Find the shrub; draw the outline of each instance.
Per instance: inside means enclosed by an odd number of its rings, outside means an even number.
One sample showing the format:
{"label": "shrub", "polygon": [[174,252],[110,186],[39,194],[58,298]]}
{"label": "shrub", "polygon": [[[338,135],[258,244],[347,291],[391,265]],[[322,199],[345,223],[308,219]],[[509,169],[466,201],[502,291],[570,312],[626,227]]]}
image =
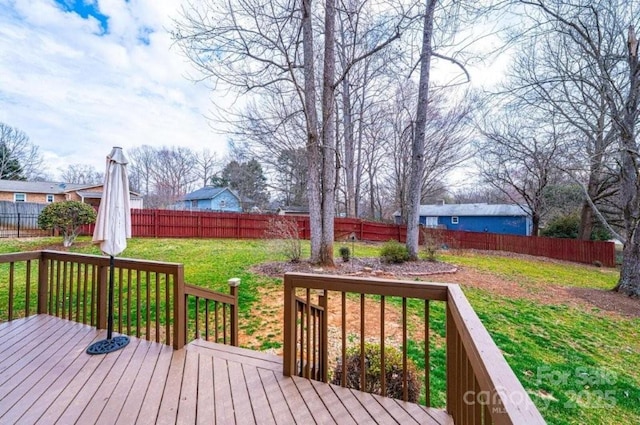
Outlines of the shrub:
{"label": "shrub", "polygon": [[[577,239],[580,225],[580,216],[576,213],[569,214],[558,216],[551,220],[541,232],[542,236],[558,238],[564,238]],[[607,240],[611,238],[609,232],[598,223],[594,224],[590,239],[593,240]]]}
{"label": "shrub", "polygon": [[403,263],[409,260],[409,254],[406,247],[398,242],[394,240],[390,240],[384,244],[381,250],[380,255],[382,261],[386,263]]}
{"label": "shrub", "polygon": [[[399,399],[403,399],[403,378],[402,355],[400,350],[392,346],[385,346],[385,394],[381,394],[382,377],[381,372],[381,348],[379,344],[371,343],[365,343],[365,386],[361,389],[361,367],[360,346],[352,347],[347,350],[346,361],[346,387]],[[421,382],[419,378],[415,364],[407,358],[407,384],[408,402],[419,402]],[[331,383],[341,386],[342,380],[342,365],[339,361],[333,372]]]}
{"label": "shrub", "polygon": [[67,247],[71,246],[79,234],[80,228],[83,225],[95,223],[96,219],[96,212],[90,205],[76,201],[65,201],[63,202],[57,202],[50,204],[43,209],[38,218],[38,225],[41,229],[50,230],[57,230],[63,235],[63,246]]}
{"label": "shrub", "polygon": [[344,263],[345,262],[349,262],[351,254],[351,252],[349,248],[345,246],[341,246],[339,250],[339,253]]}
{"label": "shrub", "polygon": [[294,219],[279,217],[269,219],[265,233],[265,237],[269,239],[275,244],[277,245],[277,249],[292,263],[296,263],[300,261],[302,253],[301,241],[299,235],[299,231],[296,219]]}
{"label": "shrub", "polygon": [[441,244],[438,234],[437,230],[421,227],[420,229],[421,231],[424,249],[426,256],[427,261],[435,262],[437,260],[436,256],[440,248]]}

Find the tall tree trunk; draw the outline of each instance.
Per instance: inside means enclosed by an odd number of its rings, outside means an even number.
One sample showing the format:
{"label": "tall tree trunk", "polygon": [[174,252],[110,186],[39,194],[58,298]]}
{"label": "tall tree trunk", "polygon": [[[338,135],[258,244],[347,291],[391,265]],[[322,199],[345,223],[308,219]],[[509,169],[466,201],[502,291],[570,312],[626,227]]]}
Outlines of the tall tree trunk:
{"label": "tall tree trunk", "polygon": [[[603,93],[600,102],[600,113],[597,120],[597,133],[593,145],[593,150],[590,154],[589,161],[589,175],[587,187],[587,193],[591,200],[596,200],[599,195],[600,186],[602,178],[602,171],[604,159],[604,153],[607,146],[606,126],[607,114],[607,104]],[[585,200],[582,207],[580,223],[578,235],[578,239],[586,241],[591,239],[595,216],[589,200]],[[603,88],[600,93],[604,92]]]}
{"label": "tall tree trunk", "polygon": [[531,236],[538,236],[539,234],[540,219],[540,215],[538,213],[534,212],[533,214],[532,212],[532,225]]}
{"label": "tall tree trunk", "polygon": [[310,223],[311,263],[320,262],[321,258],[323,234],[322,205],[322,153],[320,145],[320,138],[318,132],[318,122],[316,106],[314,45],[311,9],[313,0],[303,0],[303,15],[302,19],[304,66],[304,96],[307,137],[306,149],[307,153],[308,179],[307,191],[309,207]]}
{"label": "tall tree trunk", "polygon": [[623,250],[623,260],[619,281],[615,289],[631,296],[640,296],[640,177],[638,173],[639,166],[638,161],[638,148],[635,129],[638,118],[638,111],[640,92],[640,64],[638,58],[638,41],[635,34],[634,28],[630,25],[628,34],[629,92],[623,111],[620,139],[622,144],[621,185],[621,193],[626,234],[626,239]]}
{"label": "tall tree trunk", "polygon": [[409,188],[409,198],[406,245],[410,259],[417,260],[419,247],[419,211],[421,200],[422,187],[425,164],[425,137],[428,103],[429,97],[430,65],[432,53],[431,43],[433,30],[433,23],[436,0],[426,0],[426,6],[424,18],[423,37],[421,56],[420,78],[419,85],[416,124],[413,136],[410,183]]}
{"label": "tall tree trunk", "polygon": [[[633,153],[625,152],[623,155],[623,160],[621,176],[621,191],[623,202],[623,211],[626,234],[626,238],[623,249],[623,259],[619,281],[615,290],[625,293],[631,296],[640,296],[640,212],[638,186],[638,165]],[[627,136],[623,137],[626,149],[633,149],[628,145],[632,142]],[[635,148],[630,152],[637,152]]]}
{"label": "tall tree trunk", "polygon": [[343,165],[345,173],[346,193],[346,211],[348,217],[356,217],[356,197],[355,174],[355,147],[352,114],[352,104],[349,78],[347,75],[342,82],[342,91],[344,138],[344,158]]}
{"label": "tall tree trunk", "polygon": [[[585,200],[581,208],[581,212],[579,230],[577,239],[587,241],[591,239],[591,235],[593,228],[593,213],[589,202]],[[590,194],[593,192],[589,192]]]}
{"label": "tall tree trunk", "polygon": [[322,142],[323,146],[322,197],[322,238],[320,252],[320,265],[334,266],[333,255],[335,205],[335,189],[336,171],[335,166],[336,144],[335,129],[336,123],[334,111],[335,99],[335,0],[326,0],[325,17],[325,28],[322,106]]}
{"label": "tall tree trunk", "polygon": [[355,160],[355,168],[356,172],[355,179],[355,217],[360,217],[360,210],[359,201],[361,196],[363,169],[363,162],[362,158],[363,150],[364,127],[363,125],[365,110],[367,82],[369,78],[368,74],[369,62],[367,61],[364,67],[364,71],[361,97],[360,102],[360,106],[358,116],[358,132],[356,149],[357,157]]}

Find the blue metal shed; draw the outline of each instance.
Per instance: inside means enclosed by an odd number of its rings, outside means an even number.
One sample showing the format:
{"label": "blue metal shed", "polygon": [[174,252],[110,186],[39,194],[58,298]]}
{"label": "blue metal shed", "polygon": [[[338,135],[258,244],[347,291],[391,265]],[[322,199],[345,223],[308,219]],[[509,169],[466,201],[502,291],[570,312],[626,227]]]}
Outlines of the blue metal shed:
{"label": "blue metal shed", "polygon": [[530,216],[522,206],[510,204],[489,204],[480,203],[476,204],[456,204],[420,205],[420,223],[425,226],[442,227],[452,230],[520,235],[530,236],[532,225]]}
{"label": "blue metal shed", "polygon": [[[526,207],[513,204],[495,204],[478,203],[474,204],[448,204],[420,205],[420,224],[427,227],[445,228],[449,230],[455,230],[477,232],[485,232],[503,234],[522,235],[527,236],[531,235],[532,223],[530,215]],[[396,213],[396,219],[400,216]]]}

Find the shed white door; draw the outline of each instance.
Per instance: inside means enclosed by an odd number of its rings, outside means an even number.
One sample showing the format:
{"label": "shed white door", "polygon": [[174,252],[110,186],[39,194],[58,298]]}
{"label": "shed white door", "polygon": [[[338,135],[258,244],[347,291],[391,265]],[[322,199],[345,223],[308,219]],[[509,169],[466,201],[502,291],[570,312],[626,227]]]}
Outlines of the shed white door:
{"label": "shed white door", "polygon": [[431,227],[436,228],[438,225],[438,217],[431,217],[427,216],[426,218],[425,216],[425,227]]}

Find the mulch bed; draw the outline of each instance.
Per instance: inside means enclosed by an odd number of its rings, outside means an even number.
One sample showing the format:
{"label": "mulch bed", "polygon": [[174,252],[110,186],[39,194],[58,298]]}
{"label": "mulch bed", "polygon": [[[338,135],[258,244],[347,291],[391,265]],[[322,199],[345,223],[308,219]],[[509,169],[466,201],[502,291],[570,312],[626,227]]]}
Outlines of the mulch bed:
{"label": "mulch bed", "polygon": [[397,277],[424,276],[454,273],[458,270],[455,265],[439,262],[420,261],[414,262],[407,262],[400,264],[394,264],[382,263],[379,258],[354,258],[347,262],[343,262],[341,258],[335,259],[335,267],[319,267],[310,263],[309,261],[301,261],[296,263],[286,262],[276,262],[260,264],[252,269],[258,273],[274,277],[280,277],[287,272],[313,273],[343,275],[360,276]]}

